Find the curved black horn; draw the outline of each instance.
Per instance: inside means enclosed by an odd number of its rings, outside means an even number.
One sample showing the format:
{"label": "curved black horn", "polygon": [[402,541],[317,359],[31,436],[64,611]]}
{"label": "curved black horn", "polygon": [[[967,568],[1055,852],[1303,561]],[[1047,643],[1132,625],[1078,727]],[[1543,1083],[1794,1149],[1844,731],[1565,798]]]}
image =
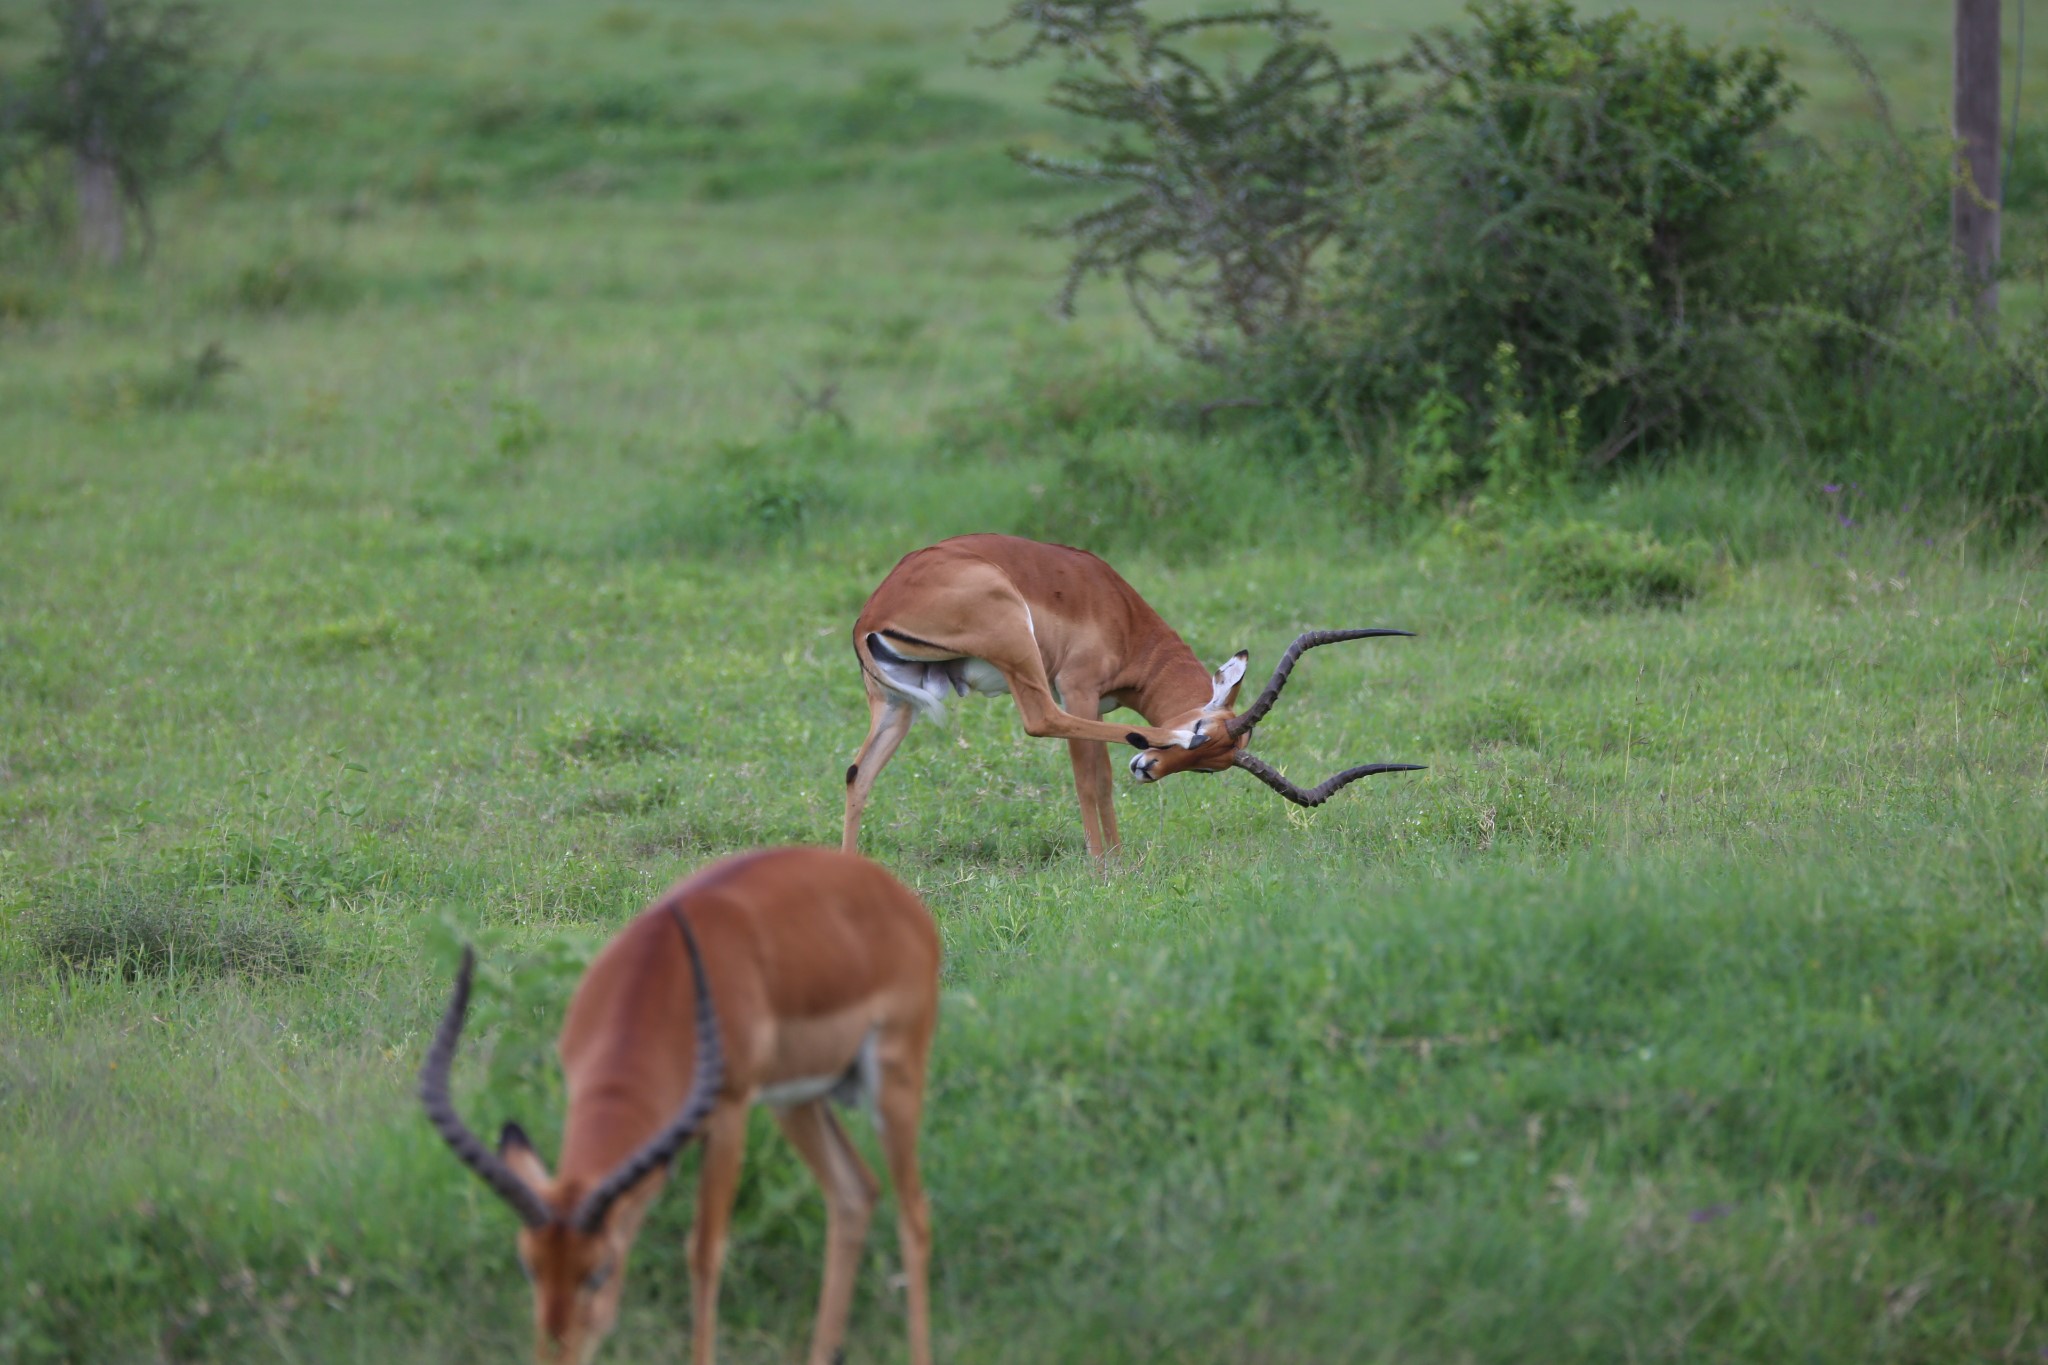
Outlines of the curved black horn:
{"label": "curved black horn", "polygon": [[464,1024],[474,970],[474,951],[465,944],[454,992],[420,1072],[420,1098],[431,1123],[456,1156],[474,1171],[515,1210],[528,1227],[540,1228],[552,1222],[555,1214],[534,1189],[462,1123],[449,1098],[449,1077],[454,1055]]}
{"label": "curved black horn", "polygon": [[671,907],[688,952],[696,998],[695,1020],[697,1055],[691,1089],[673,1119],[599,1183],[577,1207],[571,1223],[579,1233],[593,1234],[602,1223],[612,1203],[652,1171],[665,1165],[694,1137],[714,1106],[723,1077],[723,1052],[709,985],[699,949],[690,927],[678,909]]}
{"label": "curved black horn", "polygon": [[1387,636],[1412,637],[1413,632],[1401,630],[1376,628],[1306,632],[1298,636],[1282,656],[1263,691],[1246,711],[1232,718],[1226,725],[1227,732],[1233,739],[1248,732],[1263,718],[1273,705],[1301,654],[1308,649],[1331,643],[1356,639]]}
{"label": "curved black horn", "polygon": [[1251,773],[1288,800],[1305,807],[1316,807],[1353,781],[1379,773],[1423,770],[1427,765],[1395,764],[1377,764],[1363,765],[1343,770],[1311,789],[1299,788],[1276,770],[1248,752],[1240,751],[1234,755],[1233,765]]}

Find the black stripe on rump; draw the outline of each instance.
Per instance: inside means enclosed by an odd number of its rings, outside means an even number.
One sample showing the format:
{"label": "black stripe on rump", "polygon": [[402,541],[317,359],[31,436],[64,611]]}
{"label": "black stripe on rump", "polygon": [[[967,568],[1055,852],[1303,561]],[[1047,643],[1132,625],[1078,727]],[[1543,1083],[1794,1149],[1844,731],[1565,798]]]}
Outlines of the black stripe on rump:
{"label": "black stripe on rump", "polygon": [[878,633],[916,646],[936,650],[947,651],[952,648],[891,628],[882,628]]}

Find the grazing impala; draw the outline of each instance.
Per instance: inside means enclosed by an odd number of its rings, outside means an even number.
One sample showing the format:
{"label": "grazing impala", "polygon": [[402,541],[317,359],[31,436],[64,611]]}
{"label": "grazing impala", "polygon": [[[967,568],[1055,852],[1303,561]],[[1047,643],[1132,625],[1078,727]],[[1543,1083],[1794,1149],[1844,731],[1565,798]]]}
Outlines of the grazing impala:
{"label": "grazing impala", "polygon": [[676,886],[626,926],[594,960],[572,998],[559,1041],[568,1108],[558,1171],[551,1175],[522,1130],[507,1123],[493,1152],[462,1123],[449,1099],[449,1073],[470,994],[473,956],[466,948],[454,992],[422,1069],[420,1094],[429,1118],[451,1149],[515,1210],[522,1222],[517,1253],[533,1288],[538,1361],[559,1365],[587,1363],[615,1321],[627,1253],[677,1151],[701,1133],[704,1145],[690,1252],[694,1362],[714,1360],[717,1287],[751,1104],[765,1104],[824,1191],[828,1216],[823,1284],[808,1360],[828,1365],[841,1346],[857,1265],[879,1187],[826,1102],[866,1101],[878,1125],[896,1196],[913,1365],[929,1363],[927,1268],[930,1227],[915,1154],[927,1059],[936,1022],[940,949],[935,925],[916,896],[877,865],[833,850],[789,847],[718,861]]}
{"label": "grazing impala", "polygon": [[[980,534],[953,538],[905,556],[870,596],[852,634],[871,709],[871,729],[848,771],[842,849],[856,852],[861,816],[874,782],[920,713],[940,721],[948,694],[1011,694],[1029,735],[1067,739],[1088,848],[1098,859],[1119,845],[1106,742],[1126,742],[1142,751],[1128,765],[1138,782],[1151,782],[1179,772],[1244,768],[1291,801],[1313,807],[1350,782],[1379,772],[1415,770],[1418,765],[1376,764],[1345,769],[1311,790],[1300,789],[1245,749],[1249,734],[1269,710],[1303,650],[1335,641],[1410,633],[1380,629],[1309,632],[1296,639],[1249,711],[1232,712],[1249,656],[1242,650],[1212,672],[1121,576],[1090,552],[1002,535]],[[1099,717],[1122,705],[1147,718],[1145,728],[1106,723]]]}

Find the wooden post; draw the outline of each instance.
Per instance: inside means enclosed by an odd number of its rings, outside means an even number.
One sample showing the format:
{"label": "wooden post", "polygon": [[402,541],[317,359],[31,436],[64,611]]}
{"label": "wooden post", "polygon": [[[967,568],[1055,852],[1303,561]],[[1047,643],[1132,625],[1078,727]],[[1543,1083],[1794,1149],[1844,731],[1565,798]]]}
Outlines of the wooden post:
{"label": "wooden post", "polygon": [[2000,0],[1955,0],[1953,113],[1957,163],[1952,199],[1952,242],[1973,294],[1975,319],[1988,329],[1995,322],[1998,308],[1996,276],[2000,245]]}

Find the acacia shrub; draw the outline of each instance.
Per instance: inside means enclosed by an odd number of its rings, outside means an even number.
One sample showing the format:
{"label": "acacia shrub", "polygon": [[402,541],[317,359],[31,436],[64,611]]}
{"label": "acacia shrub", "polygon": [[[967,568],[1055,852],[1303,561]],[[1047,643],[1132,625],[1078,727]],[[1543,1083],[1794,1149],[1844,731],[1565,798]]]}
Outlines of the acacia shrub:
{"label": "acacia shrub", "polygon": [[[1327,41],[1322,17],[1288,3],[1156,21],[1141,0],[1012,0],[1004,20],[987,35],[1016,38],[1014,50],[986,61],[1001,68],[1051,56],[1063,64],[1049,99],[1054,107],[1109,129],[1105,139],[1078,156],[1015,152],[1020,163],[1052,178],[1112,188],[1116,197],[1048,230],[1073,244],[1060,306],[1070,312],[1079,287],[1097,275],[1120,280],[1134,309],[1155,334],[1191,354],[1214,359],[1233,346],[1255,343],[1297,323],[1325,255],[1343,236],[1346,207],[1356,186],[1372,179],[1400,111],[1385,100],[1391,67],[1386,63],[1348,61]],[[1221,45],[1233,54],[1218,64],[1196,56],[1197,43]]]}
{"label": "acacia shrub", "polygon": [[1465,420],[1455,459],[1423,470],[1426,484],[1456,485],[1482,475],[1487,436],[1520,415],[1559,434],[1548,453],[1560,465],[1594,464],[1701,430],[1756,422],[1785,388],[1789,318],[1832,308],[1808,270],[1813,232],[1800,181],[1772,150],[1800,92],[1784,77],[1781,54],[1767,47],[1711,48],[1629,12],[1584,19],[1564,0],[1500,0],[1471,8],[1472,31],[1427,33],[1413,42],[1408,63],[1428,84],[1387,159],[1386,173],[1356,197],[1346,223],[1347,240],[1302,331],[1286,349],[1252,357],[1281,392],[1363,430],[1454,410]]}

